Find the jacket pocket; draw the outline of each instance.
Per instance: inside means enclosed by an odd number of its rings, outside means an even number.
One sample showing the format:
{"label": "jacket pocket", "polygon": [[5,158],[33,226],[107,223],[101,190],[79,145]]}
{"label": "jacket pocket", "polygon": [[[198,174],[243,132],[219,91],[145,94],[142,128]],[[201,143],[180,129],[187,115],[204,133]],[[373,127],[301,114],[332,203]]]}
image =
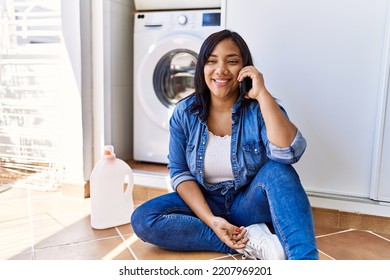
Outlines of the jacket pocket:
{"label": "jacket pocket", "polygon": [[252,141],[244,143],[241,146],[243,153],[245,163],[245,167],[250,171],[258,171],[266,160],[266,155],[265,148],[262,144],[260,140],[254,140],[256,141]]}

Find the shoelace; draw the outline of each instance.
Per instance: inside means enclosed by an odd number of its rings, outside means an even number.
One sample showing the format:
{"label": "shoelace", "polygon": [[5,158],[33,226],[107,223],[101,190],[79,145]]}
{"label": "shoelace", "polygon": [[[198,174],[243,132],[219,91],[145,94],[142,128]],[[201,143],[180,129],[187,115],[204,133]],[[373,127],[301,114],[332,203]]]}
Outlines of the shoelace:
{"label": "shoelace", "polygon": [[244,250],[244,254],[242,255],[242,259],[250,258],[255,260],[258,258],[255,256],[260,256],[260,259],[264,260],[264,248],[258,244],[255,244],[249,241],[246,248]]}
{"label": "shoelace", "polygon": [[244,251],[243,256],[242,254],[242,259],[246,259],[248,258],[256,260],[257,259],[253,254],[253,250],[249,249],[248,251]]}
{"label": "shoelace", "polygon": [[[264,247],[260,245],[262,244],[253,244],[251,243],[252,252],[253,251],[257,253],[255,255],[259,257],[262,261],[263,260],[265,259],[264,248]],[[262,241],[261,243],[263,243]]]}

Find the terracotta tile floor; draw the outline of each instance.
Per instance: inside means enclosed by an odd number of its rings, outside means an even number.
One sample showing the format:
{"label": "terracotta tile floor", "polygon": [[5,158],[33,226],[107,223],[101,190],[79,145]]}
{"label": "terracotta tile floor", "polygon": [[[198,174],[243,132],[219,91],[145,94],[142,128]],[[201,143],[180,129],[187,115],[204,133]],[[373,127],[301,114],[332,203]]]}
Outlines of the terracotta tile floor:
{"label": "terracotta tile floor", "polygon": [[[56,260],[69,259],[76,260],[113,259],[130,260],[134,259],[145,260],[166,260],[189,259],[194,260],[217,259],[241,259],[240,255],[230,255],[206,252],[194,253],[181,253],[164,250],[139,240],[134,234],[130,224],[125,225],[105,230],[95,230],[90,227],[90,200],[63,195],[62,191],[52,192],[44,192],[13,188],[0,193],[0,259],[45,260]],[[323,226],[317,226],[316,230],[318,245],[320,252],[320,259],[325,260],[383,259],[390,260],[390,234],[379,234],[369,231]],[[136,186],[134,190],[134,199],[136,205],[157,195],[163,194],[162,190]]]}

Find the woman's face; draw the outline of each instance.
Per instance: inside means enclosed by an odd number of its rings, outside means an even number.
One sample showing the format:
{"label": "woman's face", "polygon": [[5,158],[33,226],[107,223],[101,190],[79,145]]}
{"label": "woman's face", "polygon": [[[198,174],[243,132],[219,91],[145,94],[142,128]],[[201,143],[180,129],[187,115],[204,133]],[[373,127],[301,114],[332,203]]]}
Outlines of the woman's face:
{"label": "woman's face", "polygon": [[208,58],[204,67],[204,71],[205,81],[212,95],[213,96],[221,98],[233,97],[237,98],[239,83],[237,80],[238,75],[243,66],[242,56],[239,47],[230,39],[225,39],[216,45],[209,58]]}

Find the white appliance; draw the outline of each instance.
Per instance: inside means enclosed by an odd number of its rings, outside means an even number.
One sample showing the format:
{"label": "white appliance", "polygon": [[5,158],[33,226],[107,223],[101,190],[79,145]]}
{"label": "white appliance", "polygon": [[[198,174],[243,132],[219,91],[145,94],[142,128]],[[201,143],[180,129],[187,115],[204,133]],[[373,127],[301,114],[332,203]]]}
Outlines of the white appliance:
{"label": "white appliance", "polygon": [[213,8],[217,8],[221,7],[221,0],[195,0],[197,1],[191,0],[134,0],[136,10],[140,11],[143,10],[169,10],[182,9],[180,10],[187,9],[200,9]]}
{"label": "white appliance", "polygon": [[[300,162],[296,165],[306,189],[315,194],[364,199],[370,198],[390,202],[390,176],[385,177],[384,173],[389,174],[390,164],[389,158],[390,152],[389,114],[389,88],[390,27],[389,20],[390,12],[388,0],[372,1],[368,0],[354,1],[322,0],[317,1],[305,0],[264,0],[260,1],[243,0],[226,2],[226,28],[234,30],[242,35],[251,49],[255,64],[264,74],[268,88],[276,97],[280,99],[291,117],[300,128],[308,141],[308,147]],[[247,15],[237,18],[237,14]]]}
{"label": "white appliance", "polygon": [[167,163],[169,136],[169,120],[175,105],[182,98],[194,92],[193,77],[198,54],[201,44],[208,35],[221,29],[221,9],[209,9],[207,10],[165,11],[153,12],[143,12],[135,14],[134,33],[134,160],[159,163]]}

